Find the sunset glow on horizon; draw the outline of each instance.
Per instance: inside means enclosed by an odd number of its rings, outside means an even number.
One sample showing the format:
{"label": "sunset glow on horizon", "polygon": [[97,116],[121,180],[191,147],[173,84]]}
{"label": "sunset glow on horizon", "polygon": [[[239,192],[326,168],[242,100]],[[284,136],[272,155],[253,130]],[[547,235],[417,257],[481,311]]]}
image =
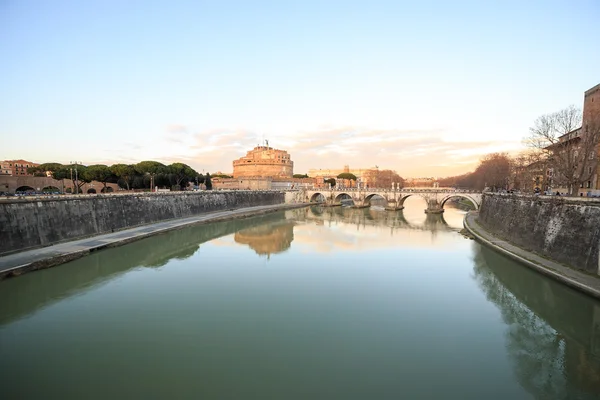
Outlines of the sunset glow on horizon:
{"label": "sunset glow on horizon", "polygon": [[145,160],[186,163],[199,171],[232,173],[232,162],[267,139],[272,147],[288,151],[294,164],[294,173],[304,173],[313,168],[379,168],[396,170],[403,177],[450,176],[472,171],[481,157],[492,152],[515,153],[525,148],[522,141],[536,117],[573,104],[581,108],[584,91],[600,83],[596,28],[600,3],[589,0],[484,3],[472,1],[422,3],[398,1],[212,2],[16,1],[0,3],[0,83],[3,95],[0,100],[0,159],[23,159],[38,163],[80,161],[86,164],[136,163]]}

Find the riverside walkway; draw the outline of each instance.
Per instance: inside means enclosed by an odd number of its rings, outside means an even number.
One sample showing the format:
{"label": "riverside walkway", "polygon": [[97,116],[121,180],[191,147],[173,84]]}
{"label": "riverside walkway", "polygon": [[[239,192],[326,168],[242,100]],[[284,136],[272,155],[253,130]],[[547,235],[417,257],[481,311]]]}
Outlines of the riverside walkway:
{"label": "riverside walkway", "polygon": [[536,254],[523,249],[507,241],[500,239],[489,232],[478,223],[478,212],[471,211],[466,216],[464,220],[464,227],[479,241],[501,253],[545,275],[598,299],[600,299],[600,278],[574,269],[548,259]]}
{"label": "riverside walkway", "polygon": [[82,257],[91,252],[104,248],[118,246],[150,236],[181,228],[189,225],[214,222],[238,218],[243,218],[271,212],[308,206],[301,204],[283,204],[232,209],[202,214],[186,218],[168,220],[147,225],[143,225],[111,233],[98,235],[61,243],[45,247],[37,248],[3,256],[0,256],[0,279],[39,269],[48,268]]}

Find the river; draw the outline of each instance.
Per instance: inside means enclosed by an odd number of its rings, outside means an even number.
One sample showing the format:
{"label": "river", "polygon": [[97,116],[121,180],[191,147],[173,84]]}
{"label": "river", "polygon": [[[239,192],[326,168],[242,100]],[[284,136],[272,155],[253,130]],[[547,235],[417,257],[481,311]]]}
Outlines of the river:
{"label": "river", "polygon": [[600,303],[538,274],[460,235],[464,211],[447,207],[444,215],[424,215],[425,204],[411,198],[402,212],[367,209],[309,207],[238,220],[189,227],[122,246],[99,251],[73,262],[0,282],[0,366],[3,398],[34,399],[180,398],[253,399],[594,399],[600,392]]}

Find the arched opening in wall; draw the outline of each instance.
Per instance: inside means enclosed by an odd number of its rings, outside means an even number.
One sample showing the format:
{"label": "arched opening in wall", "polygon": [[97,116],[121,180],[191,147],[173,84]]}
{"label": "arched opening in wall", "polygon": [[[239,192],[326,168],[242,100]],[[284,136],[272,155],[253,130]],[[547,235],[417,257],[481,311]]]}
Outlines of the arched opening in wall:
{"label": "arched opening in wall", "polygon": [[473,201],[465,196],[459,195],[452,195],[442,201],[441,206],[443,208],[453,208],[465,211],[476,210],[477,208]]}
{"label": "arched opening in wall", "polygon": [[369,205],[371,207],[381,208],[385,208],[387,205],[387,200],[381,196],[377,194],[370,194],[372,195],[368,195],[365,199],[365,203]]}
{"label": "arched opening in wall", "polygon": [[112,187],[108,186],[109,187],[103,188],[101,189],[101,193],[110,193],[114,192],[114,189]]}
{"label": "arched opening in wall", "polygon": [[43,193],[58,194],[60,193],[60,189],[58,187],[52,186],[47,186],[42,189],[42,191]]}
{"label": "arched opening in wall", "polygon": [[70,188],[67,188],[65,189],[65,193],[70,193],[74,192],[72,190],[72,188],[68,187]]}
{"label": "arched opening in wall", "polygon": [[426,219],[426,215],[424,211],[427,207],[427,202],[424,198],[417,194],[411,194],[404,197],[399,200],[399,205],[404,207],[402,211],[404,217],[407,222],[412,225],[423,226]]}
{"label": "arched opening in wall", "polygon": [[339,203],[343,206],[353,206],[354,202],[352,198],[349,194],[345,193],[342,193],[337,196],[334,203]]}
{"label": "arched opening in wall", "polygon": [[31,194],[35,192],[35,190],[33,187],[27,186],[21,186],[17,188],[15,192],[17,194]]}
{"label": "arched opening in wall", "polygon": [[324,203],[325,201],[325,197],[323,194],[319,193],[316,193],[312,195],[310,199],[310,202]]}
{"label": "arched opening in wall", "polygon": [[441,200],[440,205],[444,210],[444,218],[446,223],[451,227],[457,229],[462,229],[464,218],[468,211],[477,209],[477,207],[473,201],[473,200],[463,195],[451,195]]}
{"label": "arched opening in wall", "polygon": [[97,189],[91,188],[87,190],[87,193],[90,194],[95,194],[97,193],[96,190]]}

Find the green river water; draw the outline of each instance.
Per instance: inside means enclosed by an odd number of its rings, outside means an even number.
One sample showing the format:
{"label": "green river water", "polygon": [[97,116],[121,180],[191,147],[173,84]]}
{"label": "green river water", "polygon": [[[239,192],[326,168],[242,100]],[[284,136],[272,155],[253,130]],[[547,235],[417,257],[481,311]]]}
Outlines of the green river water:
{"label": "green river water", "polygon": [[403,211],[316,207],[297,209],[244,219],[190,227],[95,253],[70,263],[0,282],[0,361],[2,399],[549,399],[600,399],[600,303],[536,273],[459,234],[464,212],[448,207],[444,215],[424,215],[425,205],[409,198]]}

